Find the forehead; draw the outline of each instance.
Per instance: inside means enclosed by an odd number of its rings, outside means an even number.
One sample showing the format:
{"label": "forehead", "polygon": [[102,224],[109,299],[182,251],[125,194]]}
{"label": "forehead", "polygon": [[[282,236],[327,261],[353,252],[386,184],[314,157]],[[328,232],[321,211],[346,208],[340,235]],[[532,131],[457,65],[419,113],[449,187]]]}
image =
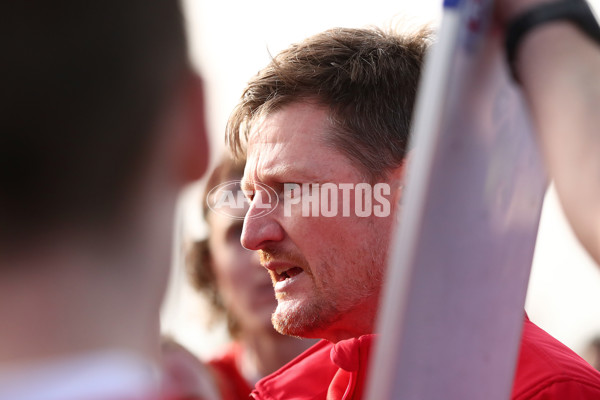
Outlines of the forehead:
{"label": "forehead", "polygon": [[331,129],[327,108],[308,103],[293,103],[265,117],[256,124],[249,135],[246,168],[244,176],[246,180],[256,180],[265,181],[274,176],[288,175],[292,180],[295,174],[304,180],[320,181],[328,177],[335,180],[340,171],[351,172],[353,176],[357,171],[346,157],[325,141]]}

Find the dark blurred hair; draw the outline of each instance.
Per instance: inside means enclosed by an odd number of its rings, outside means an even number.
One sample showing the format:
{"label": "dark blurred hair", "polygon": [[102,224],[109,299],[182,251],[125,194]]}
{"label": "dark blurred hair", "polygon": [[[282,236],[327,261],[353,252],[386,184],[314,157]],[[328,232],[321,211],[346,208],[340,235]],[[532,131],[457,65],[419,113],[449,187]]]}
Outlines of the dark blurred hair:
{"label": "dark blurred hair", "polygon": [[179,2],[174,0],[115,0],[93,1],[70,0],[60,1],[34,0],[30,1],[4,1],[0,6],[0,47],[2,54],[0,75],[0,244],[26,242],[31,236],[50,232],[60,226],[106,226],[117,219],[131,185],[139,174],[155,142],[156,125],[183,79],[187,64],[187,48]]}
{"label": "dark blurred hair", "polygon": [[313,102],[329,108],[332,129],[329,138],[329,143],[357,163],[367,177],[373,180],[385,175],[387,171],[401,164],[406,152],[412,112],[424,56],[431,37],[431,31],[424,28],[413,34],[398,34],[377,29],[358,29],[336,28],[318,34],[290,47],[279,54],[249,82],[239,103],[230,117],[227,128],[227,139],[231,148],[236,154],[240,152],[257,118],[276,111],[291,103],[302,101]]}
{"label": "dark blurred hair", "polygon": [[[232,337],[237,337],[240,328],[237,319],[226,309],[217,287],[215,274],[213,269],[208,237],[205,239],[191,243],[186,255],[186,262],[189,275],[194,286],[208,298],[212,307],[214,320],[223,317],[226,319],[229,332]],[[206,184],[204,192],[201,198],[203,214],[205,220],[209,226],[209,236],[210,234],[210,225],[208,216],[211,211],[208,206],[207,199],[210,190],[221,183],[233,180],[241,180],[244,171],[245,161],[240,159],[235,160],[228,156],[224,156],[212,172]]]}

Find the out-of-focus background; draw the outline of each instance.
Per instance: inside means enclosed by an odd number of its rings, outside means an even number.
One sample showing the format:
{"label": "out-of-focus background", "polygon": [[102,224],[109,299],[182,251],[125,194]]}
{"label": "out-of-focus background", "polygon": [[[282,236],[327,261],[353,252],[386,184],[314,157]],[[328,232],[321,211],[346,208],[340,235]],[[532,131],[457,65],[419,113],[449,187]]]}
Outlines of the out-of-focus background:
{"label": "out-of-focus background", "polygon": [[[204,76],[208,98],[209,129],[212,137],[212,164],[224,150],[224,129],[229,114],[237,102],[247,81],[277,53],[291,44],[311,35],[332,27],[414,27],[426,23],[438,27],[441,16],[441,0],[369,0],[307,0],[300,2],[265,0],[246,1],[242,0],[217,1],[205,0],[183,0],[191,41],[192,60]],[[553,189],[546,195],[526,305],[526,310],[532,320],[574,350],[585,356],[586,347],[593,337],[600,335],[600,268],[593,263],[577,242],[564,218]],[[203,184],[199,183],[189,188],[182,198],[175,239],[176,245],[172,282],[163,310],[163,330],[203,358],[218,354],[228,339],[225,327],[221,325],[208,331],[205,327],[208,313],[206,304],[187,283],[181,251],[177,251],[182,237],[199,238],[206,234],[200,219],[199,195]],[[600,16],[600,0],[589,1],[596,13]]]}

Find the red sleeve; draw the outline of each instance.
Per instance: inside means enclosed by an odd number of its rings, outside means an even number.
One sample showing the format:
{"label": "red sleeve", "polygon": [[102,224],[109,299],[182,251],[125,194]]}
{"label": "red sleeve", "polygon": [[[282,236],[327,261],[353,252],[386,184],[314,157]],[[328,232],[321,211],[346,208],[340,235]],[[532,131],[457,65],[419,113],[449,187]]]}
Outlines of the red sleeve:
{"label": "red sleeve", "polygon": [[561,382],[555,382],[546,387],[542,388],[536,393],[527,398],[533,400],[555,400],[560,399],[577,400],[600,399],[600,387],[594,385],[590,385],[589,382],[585,382],[570,380],[566,380]]}
{"label": "red sleeve", "polygon": [[242,375],[238,369],[236,360],[240,356],[242,349],[236,345],[232,345],[223,357],[211,360],[208,364],[213,370],[219,390],[223,400],[233,400],[248,399],[251,392],[252,388]]}
{"label": "red sleeve", "polygon": [[518,362],[513,387],[511,400],[561,400],[600,399],[600,373],[593,368],[574,352],[534,324],[526,316],[524,325]]}

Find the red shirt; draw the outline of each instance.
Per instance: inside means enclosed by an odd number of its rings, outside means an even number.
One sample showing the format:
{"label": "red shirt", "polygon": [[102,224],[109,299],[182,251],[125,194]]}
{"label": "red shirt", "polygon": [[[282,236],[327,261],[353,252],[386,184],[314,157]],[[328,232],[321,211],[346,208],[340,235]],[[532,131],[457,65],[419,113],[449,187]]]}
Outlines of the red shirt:
{"label": "red shirt", "polygon": [[[371,345],[377,335],[367,335],[342,341],[336,344],[323,340],[277,371],[258,382],[252,394],[253,398],[259,400],[283,400],[287,399],[302,400],[358,400],[362,397]],[[563,400],[600,399],[600,374],[572,351],[552,337],[525,317],[521,347],[511,399],[516,400],[543,400],[558,399]]]}
{"label": "red shirt", "polygon": [[534,400],[561,399],[575,400],[584,399],[600,399],[600,373],[570,349],[531,322],[526,318],[511,399],[515,400],[536,399]]}
{"label": "red shirt", "polygon": [[217,384],[223,400],[244,400],[248,399],[252,389],[251,385],[247,382],[238,369],[238,363],[237,361],[240,356],[242,350],[239,346],[234,344],[230,347],[225,355],[220,358],[211,360],[208,364],[212,367],[216,377]]}

